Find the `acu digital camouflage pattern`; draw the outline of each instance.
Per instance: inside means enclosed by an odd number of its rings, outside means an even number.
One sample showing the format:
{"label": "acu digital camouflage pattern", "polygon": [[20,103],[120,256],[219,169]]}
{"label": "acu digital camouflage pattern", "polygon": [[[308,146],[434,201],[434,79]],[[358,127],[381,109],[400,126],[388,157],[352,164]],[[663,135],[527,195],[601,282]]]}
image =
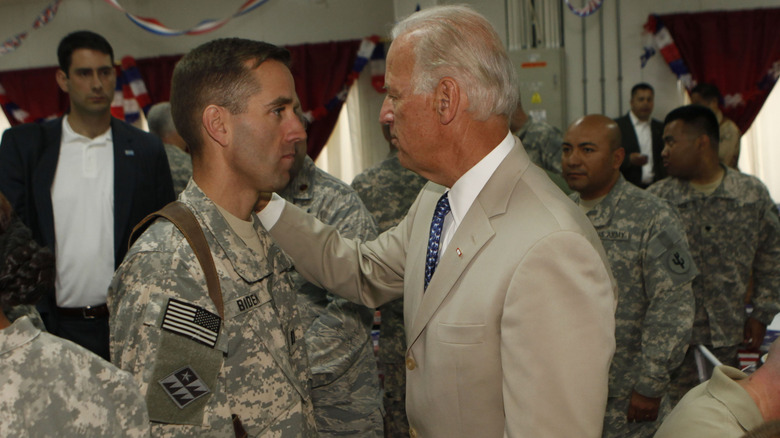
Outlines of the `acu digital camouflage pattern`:
{"label": "acu digital camouflage pattern", "polygon": [[[609,398],[603,432],[603,437],[651,437],[670,408],[665,402],[656,422],[627,423],[626,419],[630,397],[633,390],[647,397],[664,397],[668,390],[671,372],[682,362],[690,337],[694,312],[694,301],[691,289],[691,282],[698,272],[692,261],[681,222],[673,208],[660,199],[628,183],[621,175],[609,194],[587,214],[599,235],[610,261],[610,266],[619,288],[616,315],[616,351],[612,360],[609,376]],[[579,196],[573,193],[572,198],[579,204]]]}
{"label": "acu digital camouflage pattern", "polygon": [[0,437],[149,437],[149,426],[145,403],[131,375],[119,369],[87,350],[71,342],[40,331],[27,316],[19,317],[10,327],[0,330]]}
{"label": "acu digital camouflage pattern", "polygon": [[530,117],[526,123],[515,135],[519,137],[531,161],[544,169],[558,174],[562,173],[561,157],[562,155],[562,142],[563,138],[560,130],[544,122],[534,122]]}
{"label": "acu digital camouflage pattern", "polygon": [[[295,271],[293,276],[304,325],[307,329],[305,335],[313,377],[312,399],[318,432],[323,437],[383,437],[382,398],[372,340],[370,334],[374,310],[333,295],[306,281]],[[317,168],[312,160],[307,156],[299,173],[279,195],[303,209],[324,223],[336,227],[342,236],[363,241],[376,239],[376,228],[372,217],[354,191],[342,181]]]}
{"label": "acu digital camouflage pattern", "polygon": [[688,182],[669,177],[650,186],[649,191],[667,200],[677,208],[685,227],[692,254],[700,273],[693,283],[693,290],[696,302],[696,313],[691,343],[721,347],[737,345],[742,342],[746,315],[744,301],[752,270],[754,289],[752,297],[754,308],[751,316],[767,326],[780,310],[780,221],[778,211],[765,186],[756,178],[727,168],[723,180],[718,188],[708,197],[693,189]]}
{"label": "acu digital camouflage pattern", "polygon": [[[388,158],[371,168],[356,176],[351,184],[376,220],[379,232],[381,233],[397,225],[405,216],[427,180],[402,166],[395,153]],[[406,379],[405,355],[406,351],[405,333],[403,325],[403,299],[399,299],[380,306],[381,318],[379,348],[379,357],[380,369],[384,377],[384,404],[386,412],[386,437],[409,437],[409,426],[405,411]]]}
{"label": "acu digital camouflage pattern", "polygon": [[[153,436],[168,437],[200,436],[234,437],[231,414],[237,414],[250,437],[314,437],[316,433],[310,397],[310,376],[302,327],[289,274],[293,266],[253,215],[254,227],[264,251],[261,255],[250,249],[230,227],[213,203],[192,180],[179,198],[193,211],[204,231],[219,275],[225,313],[214,348],[161,327],[170,298],[199,307],[213,314],[218,314],[208,294],[204,275],[192,249],[177,228],[167,220],[159,219],[138,239],[119,268],[109,288],[108,303],[111,315],[111,358],[118,366],[132,373],[147,401]],[[208,393],[180,408],[163,386],[172,374],[184,368],[186,376],[197,375]]]}
{"label": "acu digital camouflage pattern", "polygon": [[174,191],[177,196],[185,189],[192,174],[192,164],[190,155],[182,150],[177,146],[165,143],[164,145],[171,173]]}

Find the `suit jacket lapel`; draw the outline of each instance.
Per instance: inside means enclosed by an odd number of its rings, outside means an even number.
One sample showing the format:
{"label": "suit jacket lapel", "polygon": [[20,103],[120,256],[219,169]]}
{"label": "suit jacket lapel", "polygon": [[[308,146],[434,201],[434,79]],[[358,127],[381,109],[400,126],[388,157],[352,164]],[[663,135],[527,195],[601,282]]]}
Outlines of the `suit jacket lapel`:
{"label": "suit jacket lapel", "polygon": [[33,182],[33,192],[39,225],[45,243],[54,251],[55,247],[55,235],[51,191],[57,167],[61,143],[62,117],[42,125],[42,152],[34,171]]}
{"label": "suit jacket lapel", "polygon": [[134,149],[132,138],[127,132],[127,128],[118,119],[111,118],[114,167],[114,244],[115,264],[121,262],[118,254],[123,245],[128,244],[121,241],[124,232],[127,228],[133,201],[132,196],[136,182],[136,176],[135,170],[138,151]]}
{"label": "suit jacket lapel", "polygon": [[[530,162],[526,152],[518,146],[516,138],[515,146],[498,167],[467,212],[445,251],[441,254],[438,266],[425,293],[412,293],[419,303],[410,308],[418,310],[411,317],[411,328],[407,333],[407,345],[411,345],[419,336],[447,296],[453,292],[455,285],[481,249],[496,233],[490,221],[494,216],[505,213],[512,190],[507,190],[507,187],[514,187],[516,182],[527,168]],[[422,288],[422,273],[427,245],[423,245],[421,261],[422,266],[415,265],[409,280],[415,282],[410,285],[410,289]],[[440,194],[433,194],[436,200],[430,201],[427,210],[426,239],[435,204]],[[423,218],[419,218],[419,226],[422,227]],[[423,231],[418,231],[415,235],[420,236]],[[474,291],[463,291],[463,293],[474,293]]]}

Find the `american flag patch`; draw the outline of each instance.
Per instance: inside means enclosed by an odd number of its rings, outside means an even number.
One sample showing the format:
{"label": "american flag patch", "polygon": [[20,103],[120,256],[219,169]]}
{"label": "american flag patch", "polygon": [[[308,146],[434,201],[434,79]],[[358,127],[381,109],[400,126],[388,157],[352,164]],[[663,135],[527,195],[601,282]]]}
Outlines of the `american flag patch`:
{"label": "american flag patch", "polygon": [[166,330],[186,337],[201,343],[211,348],[216,345],[221,323],[220,317],[198,306],[170,298],[167,306],[161,327]]}

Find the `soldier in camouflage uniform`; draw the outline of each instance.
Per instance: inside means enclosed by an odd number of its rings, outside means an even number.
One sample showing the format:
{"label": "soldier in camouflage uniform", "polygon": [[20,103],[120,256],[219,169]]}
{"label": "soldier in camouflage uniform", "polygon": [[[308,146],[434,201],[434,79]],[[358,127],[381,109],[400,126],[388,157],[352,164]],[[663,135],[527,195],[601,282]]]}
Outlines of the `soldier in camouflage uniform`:
{"label": "soldier in camouflage uniform", "polygon": [[[303,324],[306,328],[305,337],[313,377],[312,396],[317,427],[320,437],[383,437],[382,401],[372,340],[370,335],[374,310],[333,295],[308,282],[295,271],[293,277]],[[343,236],[363,241],[376,239],[376,227],[373,219],[353,190],[342,181],[318,168],[306,154],[306,142],[300,142],[296,147],[296,163],[291,171],[292,181],[278,194],[288,201],[304,209],[324,223],[335,226]]]}
{"label": "soldier in camouflage uniform", "polygon": [[211,41],[193,50],[178,63],[172,79],[172,112],[178,130],[190,146],[193,158],[193,179],[179,198],[194,214],[205,235],[218,273],[224,307],[224,319],[209,296],[201,264],[181,232],[168,220],[158,220],[138,239],[117,271],[109,289],[111,320],[111,354],[115,364],[133,373],[148,406],[152,435],[165,437],[196,436],[229,437],[243,428],[249,436],[296,437],[316,436],[310,393],[311,380],[306,353],[304,333],[290,276],[292,264],[271,239],[252,212],[264,193],[287,183],[296,143],[305,139],[287,51],[265,43],[234,38]]}
{"label": "soldier in camouflage uniform", "polygon": [[[397,156],[397,151],[393,149],[389,157],[355,177],[352,186],[376,220],[379,234],[397,225],[406,214],[427,180],[413,172],[402,167]],[[405,409],[406,388],[405,367],[406,344],[403,323],[403,299],[399,299],[380,306],[381,320],[379,342],[379,360],[380,370],[384,377],[384,406],[386,413],[386,436],[390,438],[409,437],[409,427]],[[387,125],[383,125],[383,132],[387,132]]]}
{"label": "soldier in camouflage uniform", "polygon": [[549,172],[560,175],[562,171],[561,166],[561,152],[562,134],[560,130],[545,122],[537,121],[532,120],[523,109],[520,98],[518,101],[518,106],[510,122],[510,129],[515,136],[519,137],[531,161]]}
{"label": "soldier in camouflage uniform", "polygon": [[[42,331],[28,314],[37,315],[33,304],[45,293],[54,287],[54,258],[49,250],[40,248],[33,240],[30,231],[16,218],[12,218],[10,205],[0,193],[0,437],[46,436],[87,437],[146,437],[149,433],[145,404],[131,375],[119,369],[77,344]],[[43,325],[37,316],[38,324]]]}
{"label": "soldier in camouflage uniform", "polygon": [[598,232],[610,261],[611,268],[620,289],[616,314],[616,351],[611,364],[609,378],[609,393],[602,437],[651,437],[671,408],[666,396],[672,371],[681,363],[689,340],[693,321],[694,302],[690,284],[697,272],[691,259],[681,222],[673,208],[660,199],[627,182],[619,171],[625,152],[620,145],[620,129],[614,121],[601,115],[590,115],[575,121],[564,135],[562,160],[563,176],[576,192],[570,196],[584,210]]}
{"label": "soldier in camouflage uniform", "polygon": [[[749,348],[758,348],[763,341],[766,329],[780,309],[780,222],[777,208],[764,185],[756,178],[731,169],[718,162],[719,127],[715,115],[705,107],[690,105],[671,111],[666,117],[663,137],[665,144],[662,155],[670,177],[653,184],[648,191],[667,200],[677,208],[685,227],[693,258],[700,272],[693,285],[696,308],[691,344],[704,344],[724,364],[734,366],[738,364],[737,351],[741,344]],[[675,402],[699,381],[692,348],[690,348],[673,384]],[[753,311],[748,317],[744,302],[751,274],[754,284],[752,299]]]}
{"label": "soldier in camouflage uniform", "polygon": [[176,130],[171,114],[170,102],[162,102],[152,106],[147,116],[148,123],[150,132],[156,135],[163,141],[171,172],[174,191],[177,196],[183,191],[192,175],[192,164],[190,156],[186,151],[187,146],[183,139]]}

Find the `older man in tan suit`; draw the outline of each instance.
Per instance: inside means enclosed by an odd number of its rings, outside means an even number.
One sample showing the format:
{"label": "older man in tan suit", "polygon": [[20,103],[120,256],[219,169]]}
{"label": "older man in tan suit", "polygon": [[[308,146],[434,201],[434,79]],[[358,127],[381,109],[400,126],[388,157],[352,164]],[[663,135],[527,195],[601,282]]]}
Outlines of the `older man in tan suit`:
{"label": "older man in tan suit", "polygon": [[388,91],[379,120],[389,126],[402,164],[431,180],[399,226],[364,244],[341,238],[336,231],[275,197],[260,215],[264,223],[304,276],[336,293],[373,307],[403,296],[407,345],[407,409],[412,437],[599,437],[607,395],[607,374],[614,347],[615,287],[601,243],[587,219],[530,159],[507,127],[518,97],[516,73],[496,33],[484,18],[467,7],[445,6],[422,10],[397,24],[387,60],[386,86]]}

